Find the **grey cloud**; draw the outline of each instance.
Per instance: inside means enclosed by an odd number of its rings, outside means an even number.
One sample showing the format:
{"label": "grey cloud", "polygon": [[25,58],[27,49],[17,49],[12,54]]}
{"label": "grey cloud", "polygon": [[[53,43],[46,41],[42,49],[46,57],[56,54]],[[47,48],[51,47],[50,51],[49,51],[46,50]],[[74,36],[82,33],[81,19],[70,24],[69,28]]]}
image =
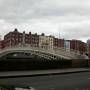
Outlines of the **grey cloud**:
{"label": "grey cloud", "polygon": [[[19,29],[25,25],[23,24],[27,24],[28,25],[24,26],[28,28],[22,28],[23,29],[31,29],[34,31],[41,32],[45,31],[47,33],[53,33],[58,34],[59,30],[61,31],[62,35],[62,37],[70,39],[71,38],[89,38],[90,34],[90,24],[88,24],[90,20],[90,0],[0,0],[0,19],[5,20],[4,25],[4,26],[0,25],[0,28],[6,32],[7,32],[5,27],[4,29],[5,25],[8,29],[8,31],[12,29],[8,24],[10,24],[14,27],[19,26]],[[63,25],[63,30],[60,30],[60,25]],[[86,21],[85,24],[82,24],[80,23],[84,21]],[[0,32],[1,34],[1,30]],[[32,25],[32,28],[31,27]]]}
{"label": "grey cloud", "polygon": [[[28,19],[37,18],[47,18],[53,16],[55,17],[60,16],[67,16],[67,14],[70,14],[74,13],[72,14],[83,15],[90,15],[89,10],[90,9],[89,5],[86,5],[88,4],[88,0],[87,1],[85,0],[82,0],[82,3],[81,0],[77,0],[79,1],[75,0],[76,1],[71,0],[68,1],[64,0],[2,0],[4,1],[0,0],[3,2],[1,6],[0,4],[0,18],[2,18],[12,22],[16,22],[16,23],[20,22],[24,22],[28,20]],[[85,4],[85,1],[87,2]]]}
{"label": "grey cloud", "polygon": [[86,39],[90,38],[90,23],[89,25],[87,24],[79,24],[78,26],[72,27],[66,27],[62,30],[63,34],[61,35],[65,38],[70,39],[82,39],[80,38],[85,39]]}

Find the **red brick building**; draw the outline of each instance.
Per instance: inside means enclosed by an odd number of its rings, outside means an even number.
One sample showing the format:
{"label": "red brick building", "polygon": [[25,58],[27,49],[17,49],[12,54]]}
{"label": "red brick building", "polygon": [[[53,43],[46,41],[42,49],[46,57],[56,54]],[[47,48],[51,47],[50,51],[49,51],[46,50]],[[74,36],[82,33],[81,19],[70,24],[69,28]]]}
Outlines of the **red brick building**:
{"label": "red brick building", "polygon": [[[2,49],[6,47],[14,46],[19,45],[26,44],[36,47],[40,46],[39,45],[39,35],[36,34],[38,33],[33,34],[32,35],[30,31],[27,35],[25,32],[25,30],[23,33],[19,32],[16,28],[13,32],[10,32],[4,36],[4,40],[1,40],[0,43],[0,49]],[[78,51],[80,51],[80,53],[86,52],[87,48],[87,44],[79,40],[71,40],[70,43],[70,50],[71,49]],[[59,39],[54,37],[53,40],[53,46],[56,47],[64,47],[65,45],[65,40],[63,39]],[[69,45],[68,43],[66,43],[67,45],[65,46]]]}
{"label": "red brick building", "polygon": [[57,47],[64,47],[64,39],[62,39],[54,38],[54,46]]}
{"label": "red brick building", "polygon": [[4,41],[5,47],[13,46],[18,45],[25,44],[23,43],[27,44],[31,44],[31,31],[29,34],[25,34],[25,32],[21,33],[17,31],[19,30],[16,29],[12,32],[10,32],[4,36]]}
{"label": "red brick building", "polygon": [[29,34],[25,34],[25,44],[31,44],[32,36],[30,31]]}
{"label": "red brick building", "polygon": [[72,49],[80,52],[81,53],[85,53],[87,50],[87,44],[79,40],[71,40],[70,43],[70,49]]}
{"label": "red brick building", "polygon": [[58,47],[58,38],[54,38],[54,47]]}
{"label": "red brick building", "polygon": [[21,33],[16,29],[12,32],[10,32],[4,36],[4,39],[5,47],[14,46],[24,44],[29,44],[36,47],[37,46],[39,46],[39,35],[36,34],[38,33],[33,34],[32,35],[30,31],[29,34],[26,34],[25,31],[22,33]]}
{"label": "red brick building", "polygon": [[77,40],[71,40],[70,43],[70,49],[77,50],[79,50],[79,41]]}
{"label": "red brick building", "polygon": [[4,47],[5,43],[4,45],[4,40],[1,40],[0,43],[0,49],[3,49],[5,46]]}
{"label": "red brick building", "polygon": [[5,47],[14,46],[20,44],[22,41],[23,34],[18,32],[18,30],[16,29],[12,32],[10,32],[4,36]]}
{"label": "red brick building", "polygon": [[35,34],[32,34],[31,37],[31,46],[38,47],[39,45],[39,34],[38,36],[36,32]]}
{"label": "red brick building", "polygon": [[58,39],[58,47],[64,47],[64,39]]}

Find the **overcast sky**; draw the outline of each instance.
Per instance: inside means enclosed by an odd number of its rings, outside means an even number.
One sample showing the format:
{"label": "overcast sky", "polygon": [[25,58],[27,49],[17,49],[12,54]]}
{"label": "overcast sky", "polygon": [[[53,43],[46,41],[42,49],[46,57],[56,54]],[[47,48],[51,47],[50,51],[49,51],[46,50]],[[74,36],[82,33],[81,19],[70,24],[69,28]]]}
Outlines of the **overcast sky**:
{"label": "overcast sky", "polygon": [[40,33],[39,34],[43,32],[47,34],[45,35],[54,35],[57,37],[59,37],[59,33],[61,38],[70,39],[80,39],[84,41],[85,41],[88,39],[90,39],[90,0],[0,0],[0,35],[4,36],[7,32],[12,31],[15,29],[13,28],[18,28],[21,33],[24,29],[27,33],[30,31],[33,33],[38,32],[36,33]]}

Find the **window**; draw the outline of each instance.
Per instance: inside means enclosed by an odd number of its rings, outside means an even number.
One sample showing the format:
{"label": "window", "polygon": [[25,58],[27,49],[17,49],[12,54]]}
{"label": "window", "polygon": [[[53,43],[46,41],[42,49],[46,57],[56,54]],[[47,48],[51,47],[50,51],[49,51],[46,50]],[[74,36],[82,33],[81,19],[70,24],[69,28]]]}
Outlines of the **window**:
{"label": "window", "polygon": [[12,34],[13,37],[15,37],[15,34]]}
{"label": "window", "polygon": [[21,33],[19,36],[22,37]]}
{"label": "window", "polygon": [[13,37],[12,40],[15,40]]}
{"label": "window", "polygon": [[16,38],[16,41],[18,41],[18,38]]}
{"label": "window", "polygon": [[20,39],[19,37],[19,41],[22,41],[21,37]]}

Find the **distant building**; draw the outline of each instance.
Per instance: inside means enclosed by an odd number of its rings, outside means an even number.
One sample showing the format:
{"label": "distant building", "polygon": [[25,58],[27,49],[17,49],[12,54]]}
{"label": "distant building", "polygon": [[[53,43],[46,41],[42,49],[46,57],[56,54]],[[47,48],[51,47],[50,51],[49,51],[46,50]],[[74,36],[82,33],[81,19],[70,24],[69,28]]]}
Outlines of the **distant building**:
{"label": "distant building", "polygon": [[87,52],[89,59],[90,57],[90,39],[88,39],[87,42]]}
{"label": "distant building", "polygon": [[4,40],[0,40],[0,49],[3,49],[5,47]]}
{"label": "distant building", "polygon": [[[23,38],[23,42],[25,44],[31,45],[32,35],[30,31],[27,35],[25,32],[23,32],[23,37],[22,38]],[[25,34],[25,35],[24,34]],[[24,36],[25,36],[25,37]]]}
{"label": "distant building", "polygon": [[79,43],[78,42],[80,41],[76,40],[71,40],[70,43],[70,49],[79,51]]}
{"label": "distant building", "polygon": [[1,34],[0,36],[0,42],[1,40]]}
{"label": "distant building", "polygon": [[86,53],[87,49],[87,47],[86,43],[85,43],[80,40],[71,40],[70,43],[70,49],[73,50],[79,51],[81,54]]}
{"label": "distant building", "polygon": [[90,52],[90,39],[88,39],[87,42],[87,52]]}
{"label": "distant building", "polygon": [[64,45],[64,39],[58,39],[58,47],[62,47],[63,49]]}
{"label": "distant building", "polygon": [[64,48],[68,51],[70,51],[70,40],[64,40]]}
{"label": "distant building", "polygon": [[54,47],[58,47],[58,38],[54,38]]}
{"label": "distant building", "polygon": [[63,49],[64,45],[64,39],[62,39],[54,38],[54,47],[62,47]]}
{"label": "distant building", "polygon": [[87,43],[85,43],[79,40],[66,40],[58,38],[56,38],[53,36],[45,36],[45,34],[43,33],[40,35],[36,34],[38,33],[32,34],[31,32],[27,33],[25,33],[25,31],[22,33],[18,31],[18,29],[13,30],[15,31],[10,32],[4,36],[4,40],[0,40],[0,49],[1,49],[12,46],[25,45],[23,44],[27,45],[27,44],[34,47],[39,47],[49,49],[47,48],[52,49],[55,47],[64,48],[68,51],[73,50],[77,52],[80,52],[80,54],[85,54],[83,53],[89,54],[90,57],[90,40],[87,40]]}
{"label": "distant building", "polygon": [[53,38],[54,40],[53,36],[45,36],[45,34],[41,34],[39,37],[39,47],[46,48],[53,49]]}
{"label": "distant building", "polygon": [[36,32],[35,34],[31,34],[31,46],[38,47],[39,45],[39,34],[38,36]]}
{"label": "distant building", "polygon": [[88,39],[87,42],[87,44],[90,44],[90,39]]}
{"label": "distant building", "polygon": [[79,50],[81,54],[86,54],[87,50],[87,44],[86,43],[81,41],[80,43]]}
{"label": "distant building", "polygon": [[31,33],[27,34],[24,33],[26,32],[21,33],[17,31],[19,30],[16,29],[12,32],[10,32],[4,36],[4,41],[5,47],[13,46],[18,45],[20,45],[24,43],[27,44],[31,44]]}

